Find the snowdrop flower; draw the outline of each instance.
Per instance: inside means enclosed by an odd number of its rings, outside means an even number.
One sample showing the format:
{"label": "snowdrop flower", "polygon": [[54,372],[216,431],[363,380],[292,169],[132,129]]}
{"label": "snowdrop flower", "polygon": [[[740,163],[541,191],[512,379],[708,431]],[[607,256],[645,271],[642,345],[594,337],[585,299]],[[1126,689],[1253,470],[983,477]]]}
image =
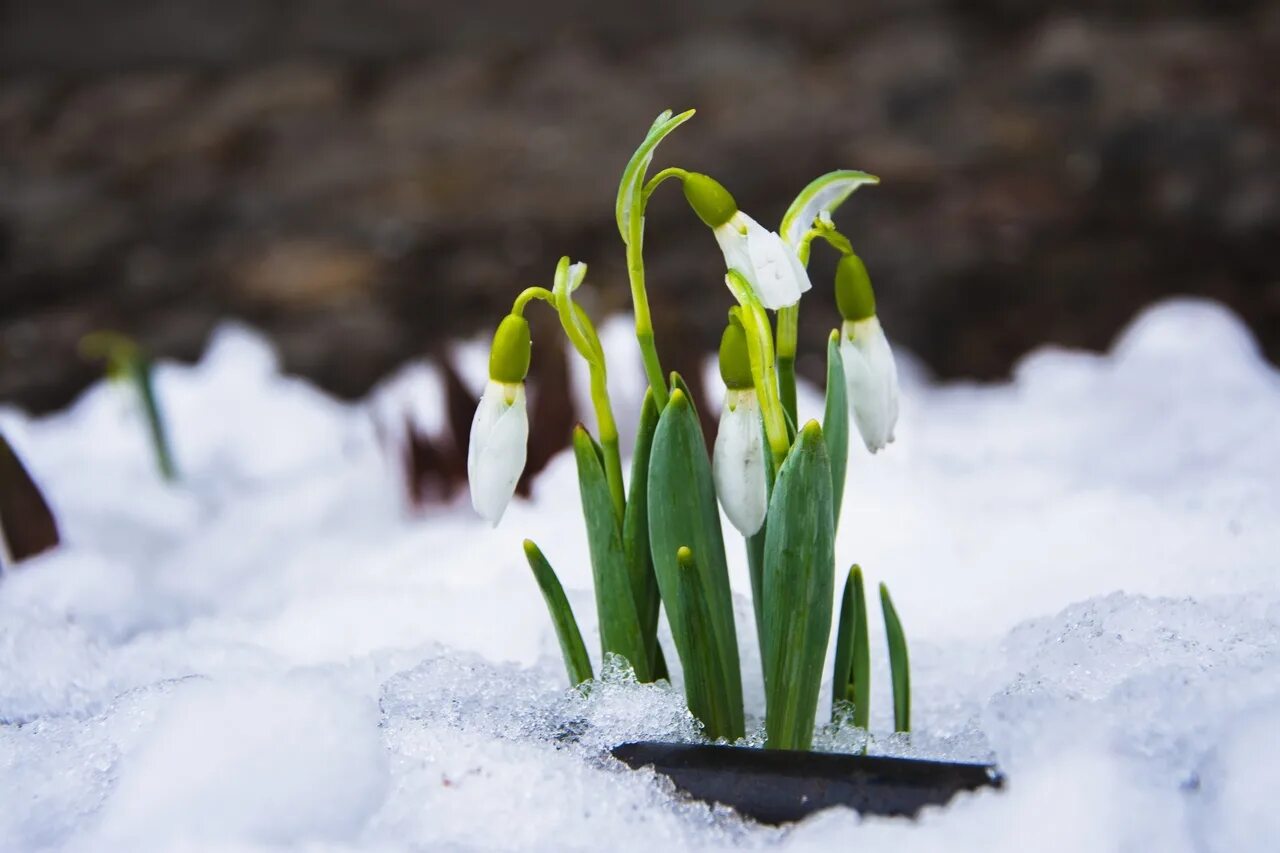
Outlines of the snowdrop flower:
{"label": "snowdrop flower", "polygon": [[683,182],[686,199],[704,223],[710,227],[724,255],[726,267],[737,271],[746,278],[756,296],[765,308],[775,310],[795,304],[811,286],[807,271],[792,248],[775,232],[769,230],[738,209],[736,202],[723,186],[709,176],[688,172]]}
{"label": "snowdrop flower", "polygon": [[526,462],[529,427],[524,382],[531,359],[531,339],[528,323],[523,317],[513,314],[505,317],[495,334],[490,356],[490,377],[473,418],[468,449],[468,475],[473,508],[493,526],[497,525],[513,495]]}
{"label": "snowdrop flower", "polygon": [[876,314],[874,293],[863,262],[854,254],[843,256],[837,267],[836,282],[837,304],[844,320],[840,348],[846,379],[851,414],[868,450],[874,453],[893,441],[898,414],[898,378],[892,351]]}
{"label": "snowdrop flower", "polygon": [[760,530],[766,516],[767,502],[766,460],[760,409],[749,366],[746,337],[741,327],[732,323],[725,329],[720,348],[720,371],[727,388],[713,455],[713,475],[718,498],[725,513],[736,528],[745,536],[751,536]]}

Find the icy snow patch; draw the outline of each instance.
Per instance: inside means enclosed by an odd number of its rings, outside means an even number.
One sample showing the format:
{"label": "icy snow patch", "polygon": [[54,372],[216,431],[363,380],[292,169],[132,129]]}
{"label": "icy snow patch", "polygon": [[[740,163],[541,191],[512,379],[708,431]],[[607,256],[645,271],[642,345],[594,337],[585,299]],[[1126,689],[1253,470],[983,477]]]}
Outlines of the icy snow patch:
{"label": "icy snow patch", "polygon": [[[628,771],[607,757],[608,747],[632,739],[697,740],[678,687],[637,685],[609,666],[591,691],[567,691],[554,635],[519,545],[529,535],[548,553],[593,649],[596,623],[572,458],[558,456],[495,532],[471,515],[464,498],[419,517],[404,511],[400,480],[375,437],[375,412],[433,412],[440,385],[412,367],[362,405],[344,405],[281,373],[270,347],[243,327],[223,327],[198,366],[161,365],[157,377],[184,481],[168,487],[155,476],[138,416],[122,389],[96,385],[66,411],[43,419],[0,407],[0,425],[44,487],[63,525],[65,546],[4,575],[0,595],[0,849],[255,849],[719,849],[745,847],[888,850],[1269,850],[1275,843],[1280,689],[1280,380],[1235,316],[1207,302],[1173,301],[1144,312],[1106,356],[1045,349],[1026,358],[1010,384],[932,386],[906,368],[899,440],[879,455],[853,453],[837,553],[891,586],[912,645],[915,733],[892,736],[887,663],[874,630],[872,752],[997,760],[1010,778],[1005,792],[968,795],[913,822],[867,819],[836,809],[788,830],[768,830],[680,797],[654,773]],[[750,719],[757,727],[764,708],[743,553],[728,536]],[[643,383],[624,317],[604,329],[619,412],[637,404]],[[858,736],[824,727],[818,742],[829,749],[858,749]],[[482,368],[482,346],[459,349],[464,375]],[[817,391],[801,387],[802,416],[821,412]]]}

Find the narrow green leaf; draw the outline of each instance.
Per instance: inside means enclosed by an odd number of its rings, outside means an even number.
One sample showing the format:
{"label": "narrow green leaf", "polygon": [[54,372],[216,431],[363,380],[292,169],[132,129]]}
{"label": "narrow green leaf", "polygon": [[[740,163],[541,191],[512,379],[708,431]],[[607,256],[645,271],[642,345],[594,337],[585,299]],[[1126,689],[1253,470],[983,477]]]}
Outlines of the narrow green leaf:
{"label": "narrow green leaf", "polygon": [[[760,649],[762,665],[765,659],[764,650],[764,620],[763,609],[765,604],[764,585],[764,551],[768,527],[767,515],[765,521],[755,534],[745,539],[748,567],[752,593],[752,599],[758,645]],[[771,454],[765,453],[764,460],[766,473],[767,495],[771,495],[775,481],[775,474]],[[764,429],[762,421],[761,426],[762,436]]]}
{"label": "narrow green leaf", "polygon": [[618,191],[615,210],[617,225],[624,244],[630,241],[630,218],[636,199],[642,192],[647,172],[657,145],[670,133],[694,115],[695,110],[689,110],[673,117],[671,111],[667,109],[656,118],[644,140],[634,153],[623,172]]}
{"label": "narrow green leaf", "polygon": [[867,173],[853,170],[839,170],[821,176],[813,181],[802,190],[793,202],[783,218],[779,233],[786,242],[793,247],[798,246],[801,239],[821,212],[833,213],[853,191],[863,184],[878,184],[880,179]]}
{"label": "narrow green leaf", "polygon": [[910,732],[910,679],[908,650],[904,632],[900,620],[892,602],[886,584],[880,583],[880,594],[889,652],[894,708],[895,732]]}
{"label": "narrow green leaf", "polygon": [[576,621],[562,587],[554,571],[534,542],[526,539],[523,544],[527,560],[545,600],[555,629],[571,685],[576,686],[594,677],[586,648]]}
{"label": "narrow green leaf", "polygon": [[632,591],[627,557],[622,544],[622,537],[596,443],[583,427],[577,426],[572,435],[578,474],[582,508],[586,524],[603,651],[620,655],[630,662],[639,681],[651,681],[650,655],[646,647]]}
{"label": "narrow green leaf", "polygon": [[[648,500],[651,552],[661,595],[686,678],[691,710],[703,723],[710,737],[736,739],[745,733],[739,658],[725,553],[709,459],[698,419],[685,389],[676,377],[670,399],[659,420],[650,455]],[[695,656],[705,652],[696,638],[686,633],[687,619],[681,608],[679,569],[676,553],[680,547],[688,547],[697,555],[696,566],[700,590],[709,614],[709,634],[714,638],[715,666],[710,670],[708,684],[690,685],[690,666],[697,672]]]}
{"label": "narrow green leaf", "polygon": [[711,616],[706,598],[703,594],[696,562],[692,550],[682,546],[676,552],[680,606],[678,610],[682,623],[682,634],[692,639],[691,652],[686,658],[682,657],[689,707],[715,708],[721,698],[714,688],[718,678],[718,663],[711,625]]}
{"label": "narrow green leaf", "polygon": [[852,704],[854,711],[854,725],[866,729],[869,721],[870,665],[865,597],[861,568],[855,564],[849,571],[844,588],[838,626],[835,661],[832,685],[832,709],[834,715],[840,702]]}
{"label": "narrow green leaf", "polygon": [[849,440],[849,411],[847,397],[847,389],[842,359],[839,348],[839,333],[833,330],[828,342],[828,360],[823,430],[830,458],[833,493],[833,517],[838,528],[846,476]]}
{"label": "narrow green leaf", "polygon": [[764,559],[764,643],[766,682],[766,747],[805,750],[811,746],[823,667],[831,630],[834,575],[834,540],[830,464],[820,425],[811,420],[800,432],[797,441],[781,467],[770,501]]}
{"label": "narrow green leaf", "polygon": [[633,457],[630,487],[623,523],[623,543],[626,554],[633,597],[639,617],[643,636],[650,658],[652,675],[656,678],[667,677],[665,659],[658,667],[660,651],[657,642],[657,625],[661,603],[650,553],[647,494],[648,490],[649,462],[653,439],[657,426],[659,415],[651,389],[646,393],[641,409]]}
{"label": "narrow green leaf", "polygon": [[129,372],[138,392],[146,419],[158,470],[165,481],[175,481],[178,475],[167,433],[166,424],[154,386],[153,373],[153,364],[149,358],[140,354],[129,364]]}

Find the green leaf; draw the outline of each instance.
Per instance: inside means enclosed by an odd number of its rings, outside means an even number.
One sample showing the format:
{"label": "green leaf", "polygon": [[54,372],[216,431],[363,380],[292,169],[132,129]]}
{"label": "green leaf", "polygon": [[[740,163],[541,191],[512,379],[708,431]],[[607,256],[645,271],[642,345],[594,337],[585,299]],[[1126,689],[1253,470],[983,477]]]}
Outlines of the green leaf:
{"label": "green leaf", "polygon": [[591,664],[578,626],[562,587],[553,569],[533,541],[525,539],[524,549],[527,560],[547,604],[557,636],[571,685],[576,686],[593,678]]}
{"label": "green leaf", "polygon": [[803,750],[811,748],[822,671],[831,630],[834,564],[834,540],[830,464],[820,425],[811,420],[800,432],[797,441],[781,467],[770,502],[764,560],[764,643],[766,682],[766,747]]}
{"label": "green leaf", "polygon": [[706,708],[715,707],[718,701],[714,688],[718,677],[718,663],[711,625],[712,619],[706,598],[703,592],[694,555],[689,547],[679,547],[676,553],[680,605],[681,634],[693,639],[689,655],[683,657],[687,699],[691,710],[695,707]]}
{"label": "green leaf", "polygon": [[631,587],[651,665],[651,674],[656,678],[667,677],[665,661],[658,667],[660,652],[657,643],[657,626],[661,602],[650,552],[647,496],[648,492],[649,462],[653,439],[658,424],[659,414],[650,388],[646,393],[641,409],[633,457],[629,496],[626,505],[623,526],[623,544],[627,557]]}
{"label": "green leaf", "polygon": [[894,709],[895,731],[902,732],[910,732],[910,677],[907,644],[902,626],[885,584],[880,583],[880,594],[889,652]]}
{"label": "green leaf", "polygon": [[573,434],[573,442],[578,471],[581,500],[590,551],[603,652],[621,655],[631,664],[639,681],[651,681],[650,655],[645,643],[632,591],[627,557],[623,547],[621,530],[614,512],[608,485],[595,442],[582,426],[577,426]]}
{"label": "green leaf", "polygon": [[[751,585],[753,609],[755,617],[755,624],[762,663],[765,659],[764,652],[764,609],[765,603],[763,579],[764,575],[764,552],[768,526],[767,515],[765,521],[755,534],[745,539],[749,576]],[[764,458],[766,477],[766,495],[771,496],[775,481],[775,473],[771,454],[765,453]],[[764,427],[761,421],[761,431],[763,435]],[[764,439],[766,447],[768,439]]]}
{"label": "green leaf", "polygon": [[849,440],[849,412],[846,381],[839,346],[839,333],[833,330],[828,343],[828,362],[826,384],[826,396],[823,423],[823,431],[830,459],[833,493],[833,518],[838,529],[846,476]]}
{"label": "green leaf", "polygon": [[832,705],[834,714],[838,703],[852,703],[854,710],[854,725],[866,729],[869,723],[870,678],[870,653],[868,639],[867,613],[861,568],[855,564],[849,571],[843,593],[839,621],[833,677]]}
{"label": "green leaf", "polygon": [[623,172],[618,191],[615,210],[618,229],[624,243],[630,243],[630,218],[644,187],[647,172],[657,145],[670,133],[694,115],[695,110],[689,110],[673,117],[671,111],[667,110],[660,114],[654,122],[644,140],[635,152]]}
{"label": "green leaf", "polygon": [[[686,689],[692,712],[702,721],[710,737],[737,739],[745,734],[739,657],[725,553],[709,459],[697,415],[682,383],[676,377],[668,403],[660,416],[650,455],[648,500],[651,552],[660,591],[686,678]],[[697,556],[696,567],[700,593],[706,604],[715,659],[703,683],[691,683],[700,673],[698,656],[707,653],[707,644],[687,632],[687,616],[683,611],[677,550],[687,546]]]}
{"label": "green leaf", "polygon": [[839,170],[824,175],[814,180],[801,191],[784,215],[779,234],[790,246],[796,247],[822,211],[833,213],[853,191],[863,184],[879,184],[879,178],[864,172],[851,170]]}

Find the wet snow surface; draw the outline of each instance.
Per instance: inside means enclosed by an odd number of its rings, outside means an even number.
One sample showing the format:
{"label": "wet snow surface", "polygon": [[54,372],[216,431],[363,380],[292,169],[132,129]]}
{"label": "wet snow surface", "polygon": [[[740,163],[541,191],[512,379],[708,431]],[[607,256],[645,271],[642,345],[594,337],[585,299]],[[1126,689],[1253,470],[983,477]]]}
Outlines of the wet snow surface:
{"label": "wet snow surface", "polygon": [[[917,732],[908,743],[892,736],[883,633],[875,620],[873,751],[997,760],[1010,778],[1005,792],[967,795],[913,823],[831,810],[786,831],[745,824],[728,811],[684,802],[653,774],[629,771],[604,756],[610,745],[639,738],[690,740],[698,736],[678,690],[633,684],[612,670],[588,697],[567,691],[552,629],[518,543],[535,537],[560,573],[591,646],[596,625],[571,458],[560,456],[494,532],[472,515],[464,498],[416,517],[405,511],[396,474],[374,437],[371,412],[419,411],[431,427],[437,380],[425,367],[406,369],[361,406],[343,405],[280,373],[268,348],[250,332],[226,326],[197,367],[161,366],[158,377],[184,482],[167,488],[154,477],[138,418],[119,389],[98,385],[66,412],[41,420],[0,409],[0,424],[44,487],[62,522],[65,546],[7,574],[0,593],[0,849],[710,849],[756,847],[914,851],[1275,850],[1280,821],[1280,483],[1280,383],[1236,318],[1209,303],[1166,303],[1140,316],[1106,357],[1047,349],[1024,360],[1011,385],[933,387],[905,364],[903,422],[887,453],[853,457],[837,554],[891,585],[912,644]],[[623,321],[607,326],[620,417],[634,409],[640,381]],[[739,600],[744,664],[759,672],[748,603]],[[736,589],[748,589],[739,540],[727,536]],[[759,676],[749,671],[747,703],[758,724],[763,705]],[[822,732],[826,748],[850,748],[848,733]],[[464,352],[471,379],[484,370],[482,352]],[[801,407],[820,411],[811,389]]]}

